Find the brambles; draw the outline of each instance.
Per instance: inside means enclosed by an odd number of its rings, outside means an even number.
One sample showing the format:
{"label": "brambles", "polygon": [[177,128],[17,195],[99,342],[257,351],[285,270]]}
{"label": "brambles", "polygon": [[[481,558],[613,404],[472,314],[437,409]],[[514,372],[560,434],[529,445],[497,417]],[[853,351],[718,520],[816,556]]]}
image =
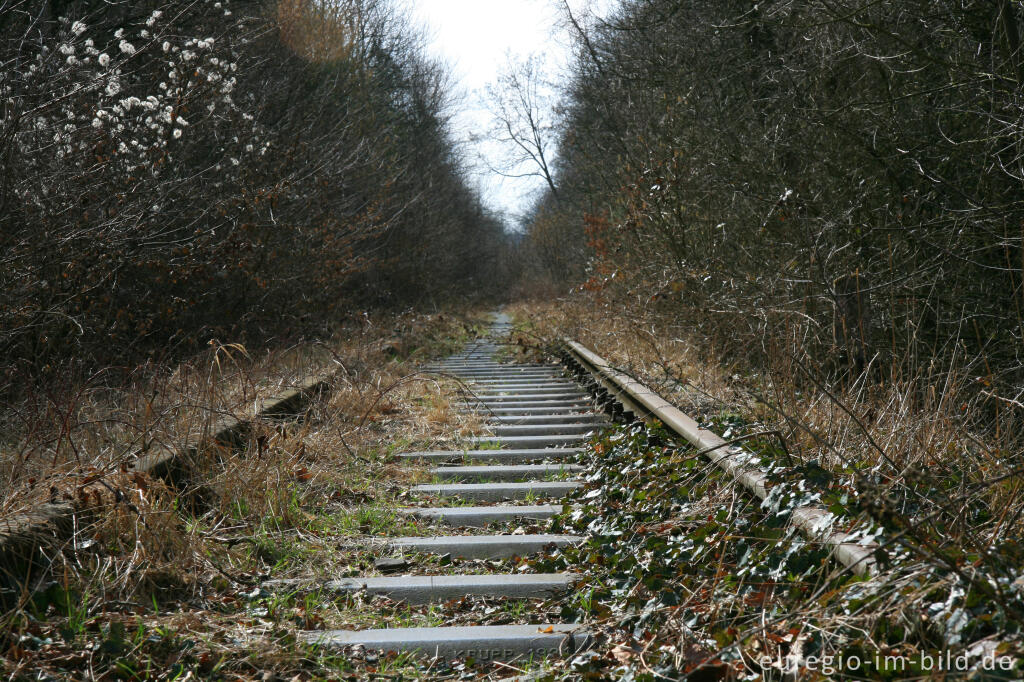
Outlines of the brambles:
{"label": "brambles", "polygon": [[[564,605],[562,617],[599,623],[609,645],[573,661],[574,672],[600,679],[658,679],[703,674],[709,679],[777,679],[782,672],[822,673],[821,664],[867,679],[906,679],[937,670],[935,660],[946,653],[966,669],[988,670],[994,679],[1011,679],[1020,649],[1019,595],[997,594],[1017,573],[1008,569],[1014,553],[970,558],[970,576],[934,553],[914,551],[910,547],[942,545],[945,529],[918,525],[908,534],[907,516],[889,516],[884,526],[873,520],[856,498],[850,474],[822,479],[807,466],[786,468],[769,454],[753,464],[773,477],[772,495],[762,503],[737,488],[731,477],[688,448],[676,446],[659,426],[630,425],[595,439],[584,463],[592,471],[583,487],[571,495],[574,505],[553,521],[553,531],[587,535],[584,545],[558,549],[552,557],[530,562],[536,569],[576,571],[584,575],[573,599]],[[837,568],[826,546],[802,536],[790,522],[790,512],[802,505],[830,500],[836,524],[851,532],[850,543],[896,536],[881,552],[885,557],[876,574],[865,578]]]}

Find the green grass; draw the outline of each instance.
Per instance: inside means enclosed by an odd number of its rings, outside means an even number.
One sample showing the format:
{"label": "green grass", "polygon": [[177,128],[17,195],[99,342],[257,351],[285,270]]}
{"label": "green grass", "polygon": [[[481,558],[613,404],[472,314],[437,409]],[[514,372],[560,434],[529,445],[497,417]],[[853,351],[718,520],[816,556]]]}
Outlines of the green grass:
{"label": "green grass", "polygon": [[415,451],[423,448],[415,447],[415,439],[404,437],[398,437],[379,447],[369,448],[365,453],[366,458],[371,461],[388,462],[395,460],[397,454],[408,451]]}
{"label": "green grass", "polygon": [[409,517],[394,510],[395,504],[383,504],[379,502],[352,510],[334,513],[324,519],[324,527],[330,529],[340,535],[404,535],[410,530],[414,530],[418,527]]}

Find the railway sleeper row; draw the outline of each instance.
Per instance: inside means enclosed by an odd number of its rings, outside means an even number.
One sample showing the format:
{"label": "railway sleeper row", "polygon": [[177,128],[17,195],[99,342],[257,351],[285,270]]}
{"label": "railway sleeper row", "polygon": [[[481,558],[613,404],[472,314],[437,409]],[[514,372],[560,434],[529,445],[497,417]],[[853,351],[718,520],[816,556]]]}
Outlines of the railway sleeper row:
{"label": "railway sleeper row", "polygon": [[[471,344],[462,352],[427,368],[462,380],[460,410],[484,417],[488,434],[466,439],[463,449],[399,453],[398,460],[424,466],[437,482],[409,487],[410,496],[440,501],[440,506],[401,507],[398,512],[418,519],[466,529],[544,521],[565,510],[564,498],[582,485],[583,468],[573,463],[585,440],[620,420],[653,414],[700,449],[760,498],[765,494],[761,477],[730,460],[733,450],[723,440],[699,427],[648,389],[602,365],[603,361],[570,341],[564,365],[531,365],[498,362],[494,356],[512,325],[500,316],[487,339]],[[521,625],[453,626],[303,632],[302,640],[319,646],[420,654],[431,657],[513,661],[570,656],[594,645],[595,637],[584,624],[551,622],[541,618]],[[571,591],[578,577],[574,573],[515,573],[491,575],[406,575],[340,579],[317,586],[324,591],[345,594],[362,591],[413,604],[443,602],[468,596],[516,599],[553,598]],[[518,531],[514,533],[466,534],[390,538],[384,551],[402,555],[422,553],[446,556],[452,560],[500,560],[531,555],[584,542],[581,536]],[[850,545],[841,533],[827,534],[825,541],[835,546],[837,559],[855,572],[868,572],[871,548]],[[810,523],[819,517],[816,508],[794,516]],[[295,586],[295,581],[276,581],[267,587]]]}
{"label": "railway sleeper row", "polygon": [[[400,452],[398,459],[411,465],[424,465],[437,483],[409,487],[413,497],[440,501],[440,507],[412,506],[399,509],[398,513],[456,528],[482,528],[495,524],[542,522],[563,511],[562,499],[581,484],[582,467],[571,463],[589,436],[612,425],[608,415],[598,408],[592,393],[560,365],[510,364],[493,359],[501,340],[512,328],[508,320],[500,315],[487,338],[469,344],[465,351],[426,368],[464,381],[458,410],[486,418],[489,434],[467,439],[463,450]],[[325,647],[386,652],[416,652],[429,657],[508,661],[564,657],[590,647],[594,638],[584,625],[540,620],[520,625],[398,628],[358,630],[308,631],[301,634],[303,641]],[[571,590],[578,576],[570,573],[510,574],[400,575],[332,580],[315,586],[318,590],[342,595],[363,592],[413,604],[442,602],[467,596],[515,599],[554,598]],[[447,535],[390,538],[384,553],[446,555],[454,562],[464,559],[498,560],[530,556],[553,548],[583,542],[580,536],[539,533]],[[302,589],[301,580],[266,581],[265,589]]]}
{"label": "railway sleeper row", "polygon": [[[428,369],[461,379],[460,410],[483,417],[489,433],[466,439],[462,449],[403,452],[398,460],[423,466],[436,482],[409,487],[410,496],[428,498],[440,506],[404,507],[398,513],[462,529],[485,528],[498,524],[545,528],[539,524],[567,510],[565,498],[583,484],[584,467],[574,464],[587,438],[619,421],[647,418],[657,419],[725,473],[756,499],[763,500],[769,492],[765,476],[742,448],[710,432],[647,387],[617,370],[581,345],[566,339],[562,365],[501,363],[493,357],[500,347],[499,338],[512,328],[507,319],[499,318],[487,339],[470,345],[464,352],[432,365]],[[552,622],[542,616],[522,624],[317,631],[302,632],[302,640],[319,646],[420,654],[428,657],[473,659],[479,661],[518,661],[568,657],[596,646],[598,637],[583,623]],[[318,589],[341,594],[364,592],[414,604],[445,602],[469,596],[523,600],[552,599],[571,592],[580,578],[569,568],[563,573],[408,575],[340,579],[321,584]],[[390,538],[385,551],[445,555],[453,560],[470,559],[499,560],[530,555],[586,542],[583,536],[524,531],[517,527],[516,532]],[[838,528],[825,509],[813,504],[792,509],[791,524],[812,541],[827,546],[841,569],[866,577],[874,574],[883,543],[859,540]],[[278,581],[280,587],[294,586],[296,581]]]}

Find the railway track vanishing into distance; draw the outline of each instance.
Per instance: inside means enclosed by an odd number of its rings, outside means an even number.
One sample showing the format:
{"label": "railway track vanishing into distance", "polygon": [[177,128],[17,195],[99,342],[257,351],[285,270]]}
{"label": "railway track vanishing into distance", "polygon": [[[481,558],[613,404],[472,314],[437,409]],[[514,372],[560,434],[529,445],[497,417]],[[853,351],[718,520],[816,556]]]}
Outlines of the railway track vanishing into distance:
{"label": "railway track vanishing into distance", "polygon": [[[455,528],[481,528],[548,519],[564,510],[562,499],[582,484],[583,468],[572,463],[589,437],[612,425],[613,420],[629,422],[637,418],[655,418],[730,475],[757,498],[765,499],[769,487],[765,476],[752,462],[751,453],[703,428],[650,389],[608,365],[603,359],[574,341],[565,340],[562,364],[517,364],[495,360],[502,338],[513,329],[509,320],[499,314],[487,337],[470,343],[463,352],[424,368],[456,376],[469,390],[463,394],[461,408],[484,417],[489,434],[473,438],[460,450],[404,452],[398,457],[407,463],[426,465],[437,483],[411,487],[411,496],[445,500],[441,506],[404,508],[400,512]],[[321,646],[396,652],[418,652],[427,656],[507,661],[569,656],[596,644],[596,637],[584,623],[550,623],[541,618],[522,625],[399,628],[305,632],[303,639]],[[465,596],[501,597],[514,599],[558,596],[572,590],[576,577],[573,573],[406,575],[333,580],[331,590],[379,594],[413,603],[443,602]],[[557,547],[583,543],[584,537],[558,534],[458,534],[392,538],[387,546],[393,554],[424,553],[447,555],[453,560],[524,557]],[[795,509],[791,522],[811,539],[829,545],[834,559],[847,569],[862,575],[873,573],[877,546],[834,531],[827,511],[816,507]],[[561,480],[543,480],[553,475],[563,476]]]}
{"label": "railway track vanishing into distance", "polygon": [[[398,602],[436,605],[443,624],[446,605],[466,597],[523,600],[570,598],[584,568],[570,562],[549,573],[528,560],[501,574],[501,561],[516,557],[526,559],[562,548],[586,545],[587,536],[546,532],[547,521],[564,512],[589,472],[579,462],[598,462],[585,447],[588,440],[617,423],[654,420],[690,446],[693,456],[703,456],[751,496],[753,504],[770,503],[773,489],[763,461],[740,445],[742,439],[727,441],[697,423],[651,389],[613,367],[589,349],[572,340],[562,340],[560,361],[527,364],[496,359],[513,327],[508,317],[499,314],[485,337],[469,342],[462,352],[418,369],[458,379],[461,385],[448,396],[464,412],[481,418],[487,431],[450,450],[401,452],[396,457],[405,466],[425,468],[434,482],[409,487],[404,497],[413,503],[394,511],[438,530],[434,536],[392,536],[364,551],[383,555],[375,564],[381,576],[338,578],[320,586],[329,593],[383,595]],[[506,662],[568,657],[601,644],[604,635],[586,624],[520,609],[509,624],[300,631],[300,641],[326,649],[408,653],[440,658]],[[207,446],[238,447],[255,422],[299,414],[330,390],[331,378],[309,378],[292,390],[264,402],[251,417],[229,420],[212,426],[207,441],[190,443],[182,451],[160,451],[136,462],[135,469],[161,479],[183,494],[191,454]],[[18,517],[0,520],[0,558],[24,591],[31,574],[45,574],[49,556],[72,537],[75,508],[67,504],[46,504]],[[887,544],[881,535],[867,537],[834,530],[852,525],[814,504],[790,508],[789,524],[830,554],[838,570],[871,576]],[[261,588],[271,591],[291,590],[303,580],[266,580]],[[442,560],[417,563],[409,556],[438,555]],[[0,596],[14,598],[14,590],[5,587]]]}
{"label": "railway track vanishing into distance", "polygon": [[[500,338],[512,330],[508,319],[499,315],[487,338],[470,343],[464,351],[427,368],[459,377],[469,388],[461,408],[485,416],[490,434],[470,439],[465,450],[406,452],[398,456],[409,463],[424,463],[439,481],[459,481],[415,486],[410,493],[452,501],[448,506],[405,508],[404,513],[458,527],[481,527],[524,520],[541,521],[562,512],[561,499],[579,485],[580,468],[570,462],[587,436],[612,424],[599,411],[593,395],[560,366],[501,363],[493,358],[500,349]],[[526,625],[410,628],[309,632],[304,635],[309,642],[327,646],[402,652],[417,651],[429,656],[483,660],[509,660],[569,655],[590,645],[592,636],[582,624],[534,622]],[[413,602],[440,602],[468,595],[513,598],[552,596],[572,589],[574,574],[553,574],[392,576],[348,579],[331,586],[335,589],[361,590]],[[416,552],[448,555],[453,559],[500,559],[535,554],[547,548],[581,542],[580,537],[570,535],[497,533],[393,538],[388,545],[395,553]],[[558,473],[570,476],[567,480],[542,480]],[[474,501],[500,504],[474,507]]]}

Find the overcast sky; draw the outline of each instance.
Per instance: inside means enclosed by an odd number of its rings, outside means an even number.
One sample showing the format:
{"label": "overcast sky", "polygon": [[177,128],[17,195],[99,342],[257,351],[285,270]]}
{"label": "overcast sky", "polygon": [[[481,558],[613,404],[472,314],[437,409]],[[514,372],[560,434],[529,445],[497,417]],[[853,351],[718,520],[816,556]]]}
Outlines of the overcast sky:
{"label": "overcast sky", "polygon": [[[484,132],[490,119],[482,98],[487,85],[494,82],[511,55],[515,60],[534,55],[544,58],[549,76],[555,78],[567,72],[570,60],[569,37],[559,21],[558,0],[406,0],[411,9],[413,22],[426,28],[432,54],[447,62],[464,98],[454,118],[455,132],[460,139],[468,140],[471,134]],[[485,166],[477,165],[478,182],[486,205],[507,214],[510,223],[529,206],[531,193],[541,190],[544,184],[540,179],[505,179],[487,172]],[[575,12],[590,10],[602,15],[615,0],[569,0]],[[496,150],[483,143],[476,143],[468,150],[471,155],[485,154],[495,162]]]}

